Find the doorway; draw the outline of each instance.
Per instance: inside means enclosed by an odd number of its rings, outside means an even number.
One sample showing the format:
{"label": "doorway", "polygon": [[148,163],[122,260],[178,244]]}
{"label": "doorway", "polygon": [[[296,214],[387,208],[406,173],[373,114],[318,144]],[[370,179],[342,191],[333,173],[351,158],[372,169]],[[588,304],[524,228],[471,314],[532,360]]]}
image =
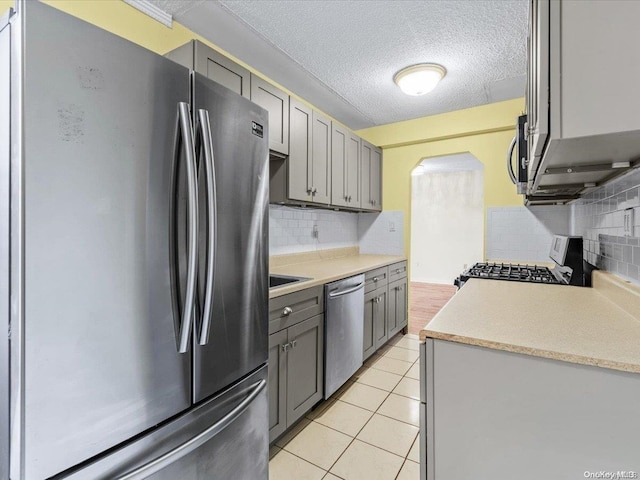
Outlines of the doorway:
{"label": "doorway", "polygon": [[424,326],[455,292],[453,281],[466,267],[483,260],[484,242],[484,166],[476,157],[469,153],[424,159],[413,169],[411,183],[411,276],[412,320]]}

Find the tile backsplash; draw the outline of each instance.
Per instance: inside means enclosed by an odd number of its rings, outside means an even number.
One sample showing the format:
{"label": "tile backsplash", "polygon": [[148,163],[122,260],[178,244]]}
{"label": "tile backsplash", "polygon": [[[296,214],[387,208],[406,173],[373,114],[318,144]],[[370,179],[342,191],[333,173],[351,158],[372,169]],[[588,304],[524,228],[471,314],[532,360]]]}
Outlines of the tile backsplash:
{"label": "tile backsplash", "polygon": [[[349,247],[358,245],[358,215],[350,212],[341,212],[308,208],[301,208],[276,205],[269,205],[269,255],[278,255],[305,252],[315,250]],[[317,230],[317,236],[314,236],[314,225]]]}
{"label": "tile backsplash", "polygon": [[492,261],[527,262],[550,262],[549,253],[553,234],[571,235],[572,225],[571,217],[572,211],[571,206],[566,206],[544,206],[488,207],[485,234],[485,255],[487,260]]}
{"label": "tile backsplash", "polygon": [[404,229],[403,212],[399,211],[384,211],[379,213],[362,213],[358,214],[358,231],[359,249],[360,253],[366,254],[404,255],[404,238],[403,233]]}
{"label": "tile backsplash", "polygon": [[[573,204],[574,232],[578,235],[582,235],[584,240],[584,259],[601,269],[609,271],[635,283],[640,283],[640,169],[635,169],[622,177],[588,194]],[[625,212],[633,212],[630,236],[625,236]]]}
{"label": "tile backsplash", "polygon": [[361,254],[375,254],[404,255],[403,221],[403,214],[399,211],[387,211],[379,213],[358,213],[276,205],[269,205],[269,255],[280,255],[358,246]]}

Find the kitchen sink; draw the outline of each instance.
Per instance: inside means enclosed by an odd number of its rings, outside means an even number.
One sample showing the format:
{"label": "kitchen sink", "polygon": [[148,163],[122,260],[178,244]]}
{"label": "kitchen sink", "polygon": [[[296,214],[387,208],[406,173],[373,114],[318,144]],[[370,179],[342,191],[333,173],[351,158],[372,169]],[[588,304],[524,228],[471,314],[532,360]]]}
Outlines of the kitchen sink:
{"label": "kitchen sink", "polygon": [[274,288],[286,285],[303,281],[311,280],[311,278],[299,277],[280,275],[269,275],[269,288]]}

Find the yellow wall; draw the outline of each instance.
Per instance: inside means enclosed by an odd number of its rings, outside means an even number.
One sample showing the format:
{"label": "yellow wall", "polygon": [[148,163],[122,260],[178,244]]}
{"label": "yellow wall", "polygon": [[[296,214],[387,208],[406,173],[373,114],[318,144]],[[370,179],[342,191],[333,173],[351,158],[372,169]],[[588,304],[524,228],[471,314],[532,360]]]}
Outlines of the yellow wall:
{"label": "yellow wall", "polygon": [[524,99],[516,99],[478,107],[360,130],[358,134],[372,143],[383,147],[383,204],[385,210],[400,210],[404,212],[404,231],[405,255],[410,256],[411,220],[411,170],[425,158],[469,152],[484,164],[485,207],[496,206],[523,205],[522,197],[516,194],[516,188],[511,182],[506,171],[506,151],[514,135],[517,117],[524,109]]}
{"label": "yellow wall", "polygon": [[13,0],[0,0],[0,16],[2,16],[8,8],[12,7],[14,3]]}

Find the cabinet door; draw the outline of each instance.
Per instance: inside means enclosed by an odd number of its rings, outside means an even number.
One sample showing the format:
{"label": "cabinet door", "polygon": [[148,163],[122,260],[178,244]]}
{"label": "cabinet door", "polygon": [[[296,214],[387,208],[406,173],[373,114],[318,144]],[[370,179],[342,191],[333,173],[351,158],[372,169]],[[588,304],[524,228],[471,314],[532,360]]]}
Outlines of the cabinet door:
{"label": "cabinet door", "polygon": [[377,293],[375,302],[374,303],[374,321],[373,321],[375,345],[376,350],[382,346],[386,341],[388,337],[387,334],[388,329],[387,328],[388,320],[387,322],[388,312],[388,299],[387,288],[383,288],[375,291]]}
{"label": "cabinet door", "polygon": [[252,74],[251,77],[251,100],[266,109],[269,114],[269,146],[270,150],[281,153],[285,155],[289,154],[289,95],[258,77]]}
{"label": "cabinet door", "polygon": [[336,123],[332,123],[331,140],[331,204],[338,206],[348,206],[347,171],[347,150],[349,135],[348,131]]}
{"label": "cabinet door", "polygon": [[250,98],[250,73],[249,71],[218,52],[198,41],[194,41],[195,45],[195,50],[194,61],[195,65],[194,70],[204,75],[218,83],[247,98]]}
{"label": "cabinet door", "polygon": [[388,308],[388,331],[387,336],[390,338],[404,328],[407,324],[407,279],[406,277],[395,282],[389,284],[389,294],[388,299],[389,303]]}
{"label": "cabinet door", "polygon": [[286,353],[284,350],[288,338],[286,329],[269,336],[268,378],[269,420],[269,442],[273,441],[285,431],[286,427],[286,382],[287,372]]}
{"label": "cabinet door", "polygon": [[313,110],[312,119],[313,123],[312,134],[312,189],[313,201],[317,203],[329,204],[331,195],[331,160],[330,156],[331,150],[331,121],[326,117]]}
{"label": "cabinet door", "polygon": [[378,148],[373,148],[371,151],[370,176],[370,195],[373,210],[380,211],[382,210],[382,190],[381,186],[382,170],[382,151]]}
{"label": "cabinet door", "polygon": [[536,168],[542,155],[549,130],[549,51],[550,1],[533,0],[530,5],[529,56],[529,61],[527,99],[528,128],[530,133],[528,141],[529,149],[529,178],[533,180]]}
{"label": "cabinet door", "polygon": [[293,326],[288,329],[288,338],[289,348],[287,354],[287,427],[291,426],[323,397],[324,369],[324,315],[318,315]]}
{"label": "cabinet door", "polygon": [[364,320],[363,349],[363,361],[372,355],[376,350],[376,343],[374,333],[374,316],[376,309],[376,300],[378,296],[378,291],[372,291],[365,294],[364,301]]}
{"label": "cabinet door", "polygon": [[313,198],[311,194],[312,188],[312,170],[311,166],[312,150],[312,110],[291,97],[290,102],[290,118],[289,122],[290,126],[289,147],[288,172],[288,197],[293,200],[312,202]]}
{"label": "cabinet door", "polygon": [[371,195],[371,171],[372,167],[371,163],[372,159],[372,150],[373,148],[371,144],[361,139],[360,146],[361,173],[360,180],[361,203],[360,205],[362,209],[371,210],[373,206]]}
{"label": "cabinet door", "polygon": [[348,202],[348,206],[355,208],[361,208],[361,175],[360,138],[349,131],[349,135],[347,141],[346,158],[345,162],[346,164],[346,191],[349,199]]}

